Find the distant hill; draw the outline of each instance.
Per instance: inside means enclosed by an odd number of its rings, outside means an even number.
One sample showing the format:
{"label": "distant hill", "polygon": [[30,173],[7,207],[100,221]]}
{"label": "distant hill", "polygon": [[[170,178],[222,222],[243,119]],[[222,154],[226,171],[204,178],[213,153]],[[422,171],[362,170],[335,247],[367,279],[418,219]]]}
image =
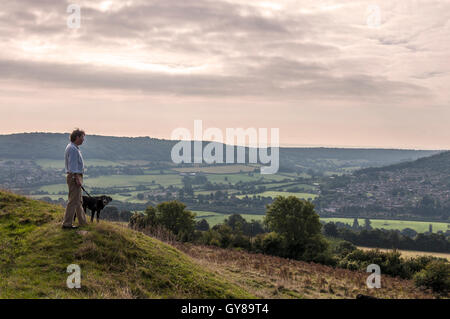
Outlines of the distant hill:
{"label": "distant hill", "polygon": [[446,221],[450,219],[450,151],[442,153],[408,162],[382,167],[357,170],[353,174],[334,178],[322,186],[321,195],[317,202],[321,214],[389,217],[422,217],[433,218]]}
{"label": "distant hill", "polygon": [[[329,148],[280,148],[280,169],[284,171],[317,173],[336,172],[351,170],[357,168],[380,166],[411,160],[438,153],[438,151],[404,150],[386,149],[351,149]],[[155,162],[171,162],[171,149],[178,141],[159,139],[147,137],[117,137],[93,135],[87,135],[85,143],[81,146],[83,155],[87,159],[122,160],[145,160]],[[55,133],[19,133],[21,134],[0,135],[0,159],[24,159],[28,160],[45,159],[62,159],[64,150],[69,140],[69,134]]]}
{"label": "distant hill", "polygon": [[[85,142],[82,146],[83,157],[108,160],[124,160],[143,159],[151,161],[170,161],[170,153],[171,149],[176,142],[167,140],[157,139],[146,137],[117,137],[93,135],[88,135]],[[69,134],[55,133],[19,133],[21,134],[0,135],[0,158],[23,159],[61,159],[64,155],[64,150],[69,141]]]}

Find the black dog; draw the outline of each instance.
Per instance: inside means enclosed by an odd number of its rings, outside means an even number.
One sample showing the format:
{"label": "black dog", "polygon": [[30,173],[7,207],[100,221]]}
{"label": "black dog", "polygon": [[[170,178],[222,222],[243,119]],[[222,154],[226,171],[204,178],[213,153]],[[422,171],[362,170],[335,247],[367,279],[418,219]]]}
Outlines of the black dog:
{"label": "black dog", "polygon": [[101,210],[110,202],[112,201],[112,198],[108,196],[102,195],[104,196],[97,196],[93,197],[83,196],[83,201],[82,205],[85,212],[87,214],[87,209],[88,207],[91,211],[91,222],[93,222],[94,217],[95,213],[97,213],[96,218],[98,223]]}
{"label": "black dog", "polygon": [[378,298],[372,296],[360,294],[358,294],[356,298],[357,299],[363,300],[367,300],[378,299]]}

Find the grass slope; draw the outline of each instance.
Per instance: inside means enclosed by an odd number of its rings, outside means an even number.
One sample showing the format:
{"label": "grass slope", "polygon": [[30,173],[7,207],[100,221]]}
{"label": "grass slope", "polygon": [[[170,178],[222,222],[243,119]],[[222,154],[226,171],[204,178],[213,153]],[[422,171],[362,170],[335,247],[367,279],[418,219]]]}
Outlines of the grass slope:
{"label": "grass slope", "polygon": [[[0,191],[0,298],[249,298],[254,297],[243,289],[222,279],[215,274],[204,270],[189,257],[171,246],[117,224],[104,222],[83,227],[83,231],[62,230],[60,226],[64,211],[62,207],[33,200],[7,192]],[[81,268],[81,289],[68,289],[66,285],[68,274],[66,270],[69,264],[78,264]]]}
{"label": "grass slope", "polygon": [[303,299],[354,299],[359,294],[371,295],[378,298],[395,299],[401,298],[406,299],[412,298],[425,299],[436,298],[428,291],[423,291],[414,286],[413,281],[390,277],[382,274],[380,289],[370,289],[366,286],[367,272],[335,268],[324,265],[260,254],[249,253],[244,251],[178,243],[176,247],[193,258],[205,268],[219,274],[223,277],[255,295],[259,298],[282,299],[298,298]]}

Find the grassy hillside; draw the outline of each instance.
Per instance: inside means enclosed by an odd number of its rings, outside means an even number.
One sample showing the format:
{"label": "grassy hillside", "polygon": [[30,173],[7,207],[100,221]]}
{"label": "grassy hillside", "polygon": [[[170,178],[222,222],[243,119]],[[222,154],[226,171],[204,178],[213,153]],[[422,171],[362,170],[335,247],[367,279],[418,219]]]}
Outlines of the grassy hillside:
{"label": "grassy hillside", "polygon": [[[251,294],[240,288],[221,279],[213,273],[203,270],[192,259],[173,247],[117,224],[105,222],[84,227],[82,231],[62,230],[60,224],[64,211],[62,207],[32,200],[6,192],[0,191],[0,298],[252,298]],[[66,269],[69,264],[78,264],[81,268],[81,289],[68,289],[65,284],[68,276]]]}
{"label": "grassy hillside", "polygon": [[359,294],[371,295],[380,298],[394,299],[425,298],[434,298],[431,293],[418,289],[411,280],[406,280],[382,275],[380,289],[369,289],[366,285],[367,273],[363,271],[353,271],[345,269],[333,268],[328,266],[272,256],[250,253],[244,251],[177,243],[177,247],[193,258],[205,268],[215,272],[230,281],[252,293],[259,298],[282,299],[296,298],[307,299],[344,299],[355,298]]}
{"label": "grassy hillside", "polygon": [[[112,223],[104,221],[98,224],[91,224],[78,231],[61,229],[61,221],[64,211],[62,207],[30,199],[0,190],[0,298],[254,298],[354,298],[361,293],[386,298],[433,298],[432,294],[417,289],[411,281],[383,276],[381,289],[369,290],[365,285],[367,273],[334,268],[321,265],[234,250],[177,243],[172,246],[126,227],[125,223]],[[81,289],[68,289],[65,284],[69,274],[65,271],[70,264],[78,264],[81,268]]]}

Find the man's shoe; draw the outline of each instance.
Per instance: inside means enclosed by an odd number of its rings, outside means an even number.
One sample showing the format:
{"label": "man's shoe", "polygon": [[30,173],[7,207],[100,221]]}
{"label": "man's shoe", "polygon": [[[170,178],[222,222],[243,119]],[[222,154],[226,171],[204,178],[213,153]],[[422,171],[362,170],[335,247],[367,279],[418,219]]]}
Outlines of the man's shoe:
{"label": "man's shoe", "polygon": [[62,228],[65,229],[76,229],[79,227],[77,226],[64,226],[63,224]]}

